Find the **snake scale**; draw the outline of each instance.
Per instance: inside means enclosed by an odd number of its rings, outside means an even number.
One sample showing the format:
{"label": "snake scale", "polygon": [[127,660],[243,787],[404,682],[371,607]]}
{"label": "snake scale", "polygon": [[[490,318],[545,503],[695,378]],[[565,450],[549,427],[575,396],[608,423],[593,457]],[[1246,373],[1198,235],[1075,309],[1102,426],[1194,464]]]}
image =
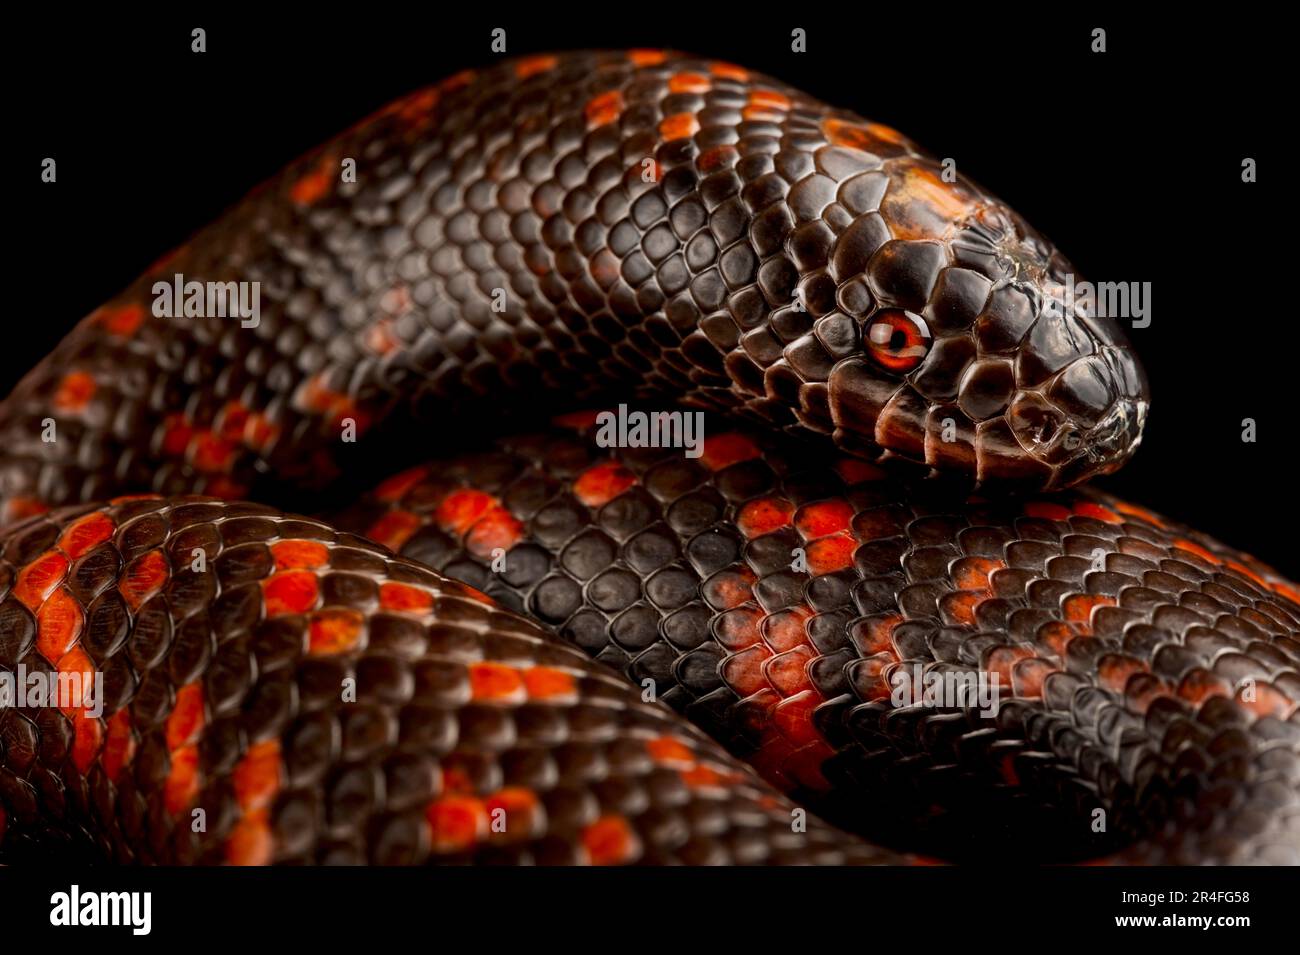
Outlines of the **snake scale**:
{"label": "snake scale", "polygon": [[[1143,371],[1117,322],[1065,295],[1071,265],[1011,209],[895,132],[729,63],[648,50],[531,56],[464,73],[404,98],[288,167],[78,325],[0,406],[0,673],[86,679],[82,695],[0,709],[0,861],[64,853],[126,863],[904,863],[1008,850],[1039,858],[1174,863],[1300,863],[1300,590],[1265,565],[1152,511],[1077,485],[1121,466],[1138,445],[1150,401]],[[470,406],[514,409],[556,404],[552,427],[402,470],[324,522],[247,500],[304,500],[364,471],[371,441],[441,449],[437,430]],[[158,290],[174,278],[258,284],[260,316],[156,315]],[[611,399],[665,422],[681,407],[705,412],[708,430],[694,452],[601,436]],[[992,695],[897,698],[899,689],[961,684]]]}

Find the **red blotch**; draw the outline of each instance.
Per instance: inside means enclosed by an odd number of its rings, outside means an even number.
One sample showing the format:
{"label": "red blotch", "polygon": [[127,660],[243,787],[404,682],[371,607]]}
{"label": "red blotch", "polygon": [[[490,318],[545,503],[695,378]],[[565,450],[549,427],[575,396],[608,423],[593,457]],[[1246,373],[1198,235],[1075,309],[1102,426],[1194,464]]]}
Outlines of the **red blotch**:
{"label": "red blotch", "polygon": [[65,373],[59,383],[52,401],[56,410],[72,413],[83,411],[96,391],[97,387],[94,377],[83,371]]}
{"label": "red blotch", "polygon": [[523,671],[523,679],[528,699],[557,702],[562,700],[577,701],[577,684],[573,675],[565,671],[546,666],[536,666]]}
{"label": "red blotch", "polygon": [[165,724],[165,737],[168,750],[173,752],[195,741],[197,736],[205,724],[204,697],[202,685],[197,682],[184,685],[177,691],[175,702]]}
{"label": "red blotch", "polygon": [[629,50],[627,55],[629,60],[634,66],[643,67],[659,65],[665,62],[667,57],[663,51],[646,49]]}
{"label": "red blotch", "polygon": [[379,484],[375,489],[374,494],[379,500],[387,502],[394,502],[399,500],[422,481],[428,472],[428,466],[420,465],[406,470],[390,477]]}
{"label": "red blotch", "polygon": [[1066,621],[1087,625],[1090,620],[1093,609],[1100,606],[1113,606],[1116,602],[1114,598],[1104,595],[1076,594],[1066,598],[1062,606],[1063,616]]}
{"label": "red blotch", "polygon": [[774,657],[765,664],[765,673],[771,685],[784,697],[789,697],[804,691],[811,690],[813,686],[807,672],[807,666],[819,655],[811,646],[803,645]]}
{"label": "red blotch", "polygon": [[1070,509],[1062,505],[1050,502],[1036,501],[1026,503],[1024,507],[1024,514],[1029,517],[1060,521],[1065,521],[1072,515]]}
{"label": "red blotch", "polygon": [[681,72],[670,77],[668,84],[669,91],[673,93],[703,93],[711,89],[712,85],[710,78],[702,74],[693,72]]}
{"label": "red blotch", "polygon": [[431,847],[435,853],[451,853],[467,851],[487,835],[489,828],[489,817],[485,804],[480,800],[471,796],[448,796],[432,802],[426,810],[426,818],[430,829]]}
{"label": "red blotch", "polygon": [[702,594],[709,605],[715,609],[724,610],[736,607],[752,599],[752,586],[757,576],[747,566],[741,568],[719,572],[705,582],[702,587]]}
{"label": "red blotch", "polygon": [[697,763],[694,751],[680,740],[670,736],[664,736],[647,740],[645,745],[648,753],[655,762],[668,768],[689,769]]}
{"label": "red blotch", "polygon": [[1034,651],[1026,647],[1014,646],[1002,646],[994,649],[988,655],[985,668],[988,673],[996,676],[999,685],[1005,687],[1012,687],[1012,673],[1017,664],[1034,657]]}
{"label": "red blotch", "polygon": [[499,810],[505,813],[505,833],[491,831],[488,836],[499,836],[505,838],[527,838],[536,832],[541,804],[535,793],[523,787],[505,787],[485,799],[485,810],[490,820],[494,820]]}
{"label": "red blotch", "polygon": [[161,550],[155,549],[133,560],[127,567],[119,583],[119,591],[128,605],[133,610],[138,610],[144,601],[162,588],[169,575],[167,561]]}
{"label": "red blotch", "polygon": [[806,562],[811,573],[815,575],[823,575],[847,568],[853,565],[853,560],[858,542],[851,536],[844,533],[816,541],[806,547]]}
{"label": "red blotch", "polygon": [[119,337],[129,337],[134,334],[146,317],[146,310],[139,304],[132,303],[127,305],[106,308],[97,313],[95,319],[98,325],[110,334]]}
{"label": "red blotch", "polygon": [[60,587],[46,599],[37,613],[37,649],[45,659],[52,663],[59,661],[73,648],[81,633],[85,617],[78,603],[65,588]]}
{"label": "red blotch", "polygon": [[811,609],[804,607],[797,607],[772,613],[762,624],[762,632],[765,642],[776,652],[780,653],[808,643],[806,631],[806,623],[813,615]]}
{"label": "red blotch", "polygon": [[309,624],[309,651],[314,654],[332,654],[345,652],[358,646],[363,630],[364,618],[360,612],[347,608],[328,608],[314,613]]}
{"label": "red blotch", "polygon": [[109,781],[116,783],[122,769],[130,763],[135,751],[135,742],[131,728],[130,711],[124,707],[108,720],[108,734],[102,760],[102,766]]}
{"label": "red blotch", "polygon": [[164,805],[170,816],[177,817],[193,804],[199,792],[199,754],[196,746],[188,746],[171,754],[171,765],[164,787]]}
{"label": "red blotch", "polygon": [[317,541],[301,540],[282,540],[271,545],[270,550],[278,570],[306,568],[313,569],[324,566],[328,562],[329,552],[325,545]]}
{"label": "red blotch", "polygon": [[558,64],[558,59],[553,55],[537,55],[518,60],[515,65],[516,77],[522,80],[553,69]]}
{"label": "red blotch", "polygon": [[1135,658],[1114,654],[1106,654],[1098,663],[1097,676],[1098,682],[1103,686],[1117,692],[1124,692],[1130,678],[1139,674],[1148,672],[1144,664]]}
{"label": "red blotch", "polygon": [[278,740],[271,739],[252,746],[236,766],[232,774],[232,784],[237,801],[246,814],[267,807],[279,790],[281,780],[280,775],[281,747]]}
{"label": "red blotch", "polygon": [[1232,693],[1227,683],[1220,678],[1203,669],[1197,668],[1188,673],[1181,682],[1177,691],[1180,698],[1198,706],[1208,699],[1215,696],[1231,697]]}
{"label": "red blotch", "polygon": [[743,434],[728,433],[705,439],[705,449],[699,459],[709,470],[721,470],[742,461],[749,461],[761,456],[763,452],[758,450],[758,446]]}
{"label": "red blotch", "polygon": [[722,790],[743,778],[738,774],[731,772],[723,773],[709,766],[700,765],[691,769],[680,772],[679,776],[688,787],[698,790]]}
{"label": "red blotch", "polygon": [[697,168],[702,172],[709,173],[733,165],[740,155],[734,146],[727,144],[723,144],[703,151],[697,156],[696,161]]}
{"label": "red blotch", "polygon": [[757,643],[761,640],[760,627],[765,616],[760,609],[751,607],[738,607],[724,613],[717,617],[714,627],[715,638],[723,648],[733,651],[741,650]]}
{"label": "red blotch", "polygon": [[332,156],[322,156],[315,167],[300,177],[290,188],[290,196],[294,203],[301,205],[310,205],[316,203],[329,192],[338,168]]}
{"label": "red blotch", "polygon": [[59,674],[66,675],[78,674],[80,679],[65,681],[72,696],[66,699],[58,699],[59,707],[64,714],[72,718],[76,712],[84,707],[94,690],[95,667],[88,655],[78,647],[74,647],[59,660],[56,668]]}
{"label": "red blotch", "polygon": [[220,411],[214,430],[223,440],[233,443],[241,443],[250,417],[250,410],[238,401],[230,401]]}
{"label": "red blotch", "polygon": [[613,461],[607,461],[596,465],[583,472],[576,480],[573,485],[574,494],[581,502],[589,507],[600,507],[621,494],[637,483],[634,475],[620,463]]}
{"label": "red blotch", "polygon": [[783,498],[769,497],[751,501],[743,506],[737,518],[738,527],[747,538],[754,538],[789,526],[794,510],[793,504]]}
{"label": "red blotch", "polygon": [[953,583],[960,590],[987,592],[991,585],[991,574],[1007,565],[1002,561],[984,557],[965,557],[957,561],[953,568]]}
{"label": "red blotch", "polygon": [[664,139],[669,141],[691,137],[701,128],[696,114],[689,112],[683,112],[671,115],[662,120],[659,126],[660,132]]}
{"label": "red blotch", "polygon": [[102,512],[94,512],[75,521],[66,528],[59,539],[59,548],[72,560],[76,560],[95,547],[111,538],[115,530],[115,525],[112,519]]}
{"label": "red blotch", "polygon": [[48,512],[50,509],[48,505],[36,498],[20,496],[9,499],[4,506],[6,520],[14,522],[39,514]]}
{"label": "red blotch", "polygon": [[433,596],[425,590],[410,585],[394,582],[386,582],[380,585],[380,604],[382,609],[397,612],[407,612],[421,614],[429,612],[433,605]]}
{"label": "red blotch", "polygon": [[1080,501],[1074,505],[1074,514],[1110,523],[1122,523],[1122,518],[1110,509],[1090,501]]}
{"label": "red blotch", "polygon": [[1270,684],[1258,683],[1252,689],[1253,700],[1246,700],[1245,695],[1250,688],[1245,686],[1239,687],[1236,694],[1236,702],[1259,718],[1273,717],[1279,720],[1287,720],[1297,705],[1287,696]]}
{"label": "red blotch", "polygon": [[163,425],[163,434],[161,442],[161,450],[169,456],[178,457],[184,456],[195,433],[195,429],[181,413],[174,413],[165,417]]}
{"label": "red blotch", "polygon": [[230,472],[238,449],[237,445],[209,431],[199,431],[194,436],[190,453],[190,461],[196,470],[209,474]]}
{"label": "red blotch", "polygon": [[622,94],[617,90],[612,90],[594,97],[586,105],[584,110],[588,128],[595,128],[615,121],[622,112],[624,104]]}
{"label": "red blotch", "polygon": [[795,525],[806,540],[810,540],[849,531],[854,514],[854,510],[846,501],[837,499],[806,505],[800,508],[795,517]]}
{"label": "red blotch", "polygon": [[737,653],[723,660],[719,668],[719,674],[723,681],[742,697],[748,697],[767,687],[768,683],[764,667],[773,654],[767,646],[759,644]]}
{"label": "red blotch", "polygon": [[1223,560],[1204,547],[1190,540],[1183,538],[1173,541],[1173,546],[1196,555],[1213,564],[1222,564]]}
{"label": "red blotch", "polygon": [[521,703],[527,698],[527,692],[522,674],[518,669],[497,662],[478,662],[468,666],[470,679],[471,697],[477,701],[512,703]]}
{"label": "red blotch", "polygon": [[366,536],[394,551],[399,551],[404,544],[421,527],[421,520],[417,515],[405,511],[395,510],[382,515],[368,530]]}
{"label": "red blotch", "polygon": [[979,591],[953,591],[942,596],[939,601],[939,608],[945,623],[951,625],[975,626],[975,610],[981,602],[987,598],[987,594]]}
{"label": "red blotch", "polygon": [[266,617],[272,617],[284,614],[303,613],[314,607],[318,598],[318,581],[316,575],[309,571],[287,571],[272,575],[261,582]]}
{"label": "red blotch", "polygon": [[267,866],[273,859],[274,841],[267,810],[261,809],[247,815],[234,826],[224,845],[224,853],[227,864],[237,866]]}
{"label": "red blotch", "polygon": [[13,595],[30,610],[35,612],[66,576],[69,565],[67,558],[55,551],[50,551],[41,555],[20,570],[12,589]]}
{"label": "red blotch", "polygon": [[466,488],[457,490],[448,495],[437,508],[434,517],[439,526],[446,530],[463,535],[498,502],[488,493],[475,489]]}
{"label": "red blotch", "polygon": [[747,82],[750,78],[750,73],[743,68],[723,61],[716,61],[711,63],[709,69],[714,76],[739,82]]}
{"label": "red blotch", "polygon": [[467,550],[480,557],[490,557],[496,549],[508,551],[522,538],[524,527],[522,523],[502,507],[495,506],[475,524],[465,539]]}
{"label": "red blotch", "polygon": [[592,865],[615,865],[628,863],[636,859],[642,850],[640,840],[626,819],[620,816],[611,815],[602,817],[584,829],[581,838]]}

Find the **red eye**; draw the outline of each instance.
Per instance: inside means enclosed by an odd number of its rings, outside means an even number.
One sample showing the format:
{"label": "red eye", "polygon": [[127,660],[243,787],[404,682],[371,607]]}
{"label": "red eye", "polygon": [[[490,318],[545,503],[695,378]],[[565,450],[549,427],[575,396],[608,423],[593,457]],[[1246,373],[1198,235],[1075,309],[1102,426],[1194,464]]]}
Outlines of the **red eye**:
{"label": "red eye", "polygon": [[875,361],[885,368],[896,372],[905,373],[917,367],[927,353],[931,343],[931,336],[925,321],[914,313],[897,309],[888,309],[880,312],[873,318],[866,331],[865,339],[869,350]]}

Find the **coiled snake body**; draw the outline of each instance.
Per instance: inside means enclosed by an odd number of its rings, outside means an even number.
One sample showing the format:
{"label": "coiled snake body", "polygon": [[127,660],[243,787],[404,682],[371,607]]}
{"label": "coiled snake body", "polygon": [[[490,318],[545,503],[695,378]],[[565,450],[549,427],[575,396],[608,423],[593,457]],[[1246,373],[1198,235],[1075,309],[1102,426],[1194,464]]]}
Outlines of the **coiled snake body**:
{"label": "coiled snake body", "polygon": [[[1072,485],[1120,466],[1137,445],[1148,404],[1145,377],[1119,327],[1064,295],[1069,263],[1000,201],[944,170],[903,136],[732,65],[657,51],[541,55],[458,76],[402,100],[293,165],[81,323],[0,407],[0,669],[13,674],[102,677],[102,709],[76,697],[0,709],[0,856],[15,861],[59,847],[128,862],[877,862],[998,850],[1038,832],[1043,857],[1182,862],[1300,862],[1300,591],[1266,566],[1150,511]],[[236,499],[303,493],[365,468],[365,439],[417,443],[473,397],[502,407],[615,397],[664,413],[682,404],[709,412],[698,457],[677,448],[609,446],[588,413],[563,414],[550,431],[397,474],[329,524]],[[155,284],[183,280],[259,283],[257,324],[219,315],[154,316]],[[898,689],[968,681],[990,699],[898,697]]]}

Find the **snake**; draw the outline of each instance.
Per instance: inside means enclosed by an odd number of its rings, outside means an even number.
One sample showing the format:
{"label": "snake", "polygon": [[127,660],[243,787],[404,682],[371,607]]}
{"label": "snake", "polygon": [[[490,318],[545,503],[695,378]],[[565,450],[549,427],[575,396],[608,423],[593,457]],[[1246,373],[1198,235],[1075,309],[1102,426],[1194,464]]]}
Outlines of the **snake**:
{"label": "snake", "polygon": [[[1001,857],[1107,863],[1300,863],[1300,588],[1267,565],[1179,522],[1086,484],[1121,467],[1137,449],[1150,405],[1149,383],[1119,320],[1071,293],[1071,263],[1006,204],[897,132],[734,64],[675,51],[636,50],[536,54],[465,72],[400,99],[285,168],[75,326],[0,407],[0,862],[80,858],[124,864],[910,864]],[[257,309],[237,309],[238,290],[253,289]]]}

